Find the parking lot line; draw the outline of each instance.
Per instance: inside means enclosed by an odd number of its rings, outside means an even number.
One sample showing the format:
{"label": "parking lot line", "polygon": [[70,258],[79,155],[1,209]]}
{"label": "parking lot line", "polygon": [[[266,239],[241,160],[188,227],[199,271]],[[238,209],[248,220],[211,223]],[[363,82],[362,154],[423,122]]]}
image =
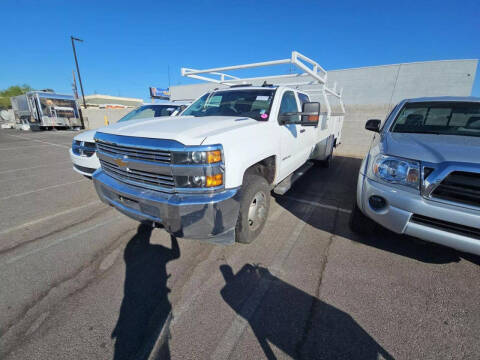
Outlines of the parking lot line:
{"label": "parking lot line", "polygon": [[35,190],[30,191],[12,195],[6,197],[0,198],[0,200],[5,200],[10,199],[16,197],[22,196],[34,193],[41,191],[47,190],[73,184],[85,181],[88,181],[85,179],[80,179],[82,180],[78,180],[71,182],[65,183],[42,188]]}
{"label": "parking lot line", "polygon": [[350,209],[346,209],[330,205],[324,204],[318,202],[301,199],[300,199],[293,197],[283,195],[282,197],[291,200],[302,203],[311,205],[313,206],[331,210],[350,214],[351,210]]}
{"label": "parking lot line", "polygon": [[9,233],[13,231],[17,231],[25,228],[26,227],[35,225],[42,222],[47,221],[59,216],[66,215],[71,213],[93,205],[101,203],[101,201],[100,200],[96,200],[80,206],[63,211],[44,217],[31,221],[22,224],[14,227],[9,228],[5,230],[0,231],[0,235],[3,235]]}
{"label": "parking lot line", "polygon": [[24,146],[6,147],[0,147],[0,150],[16,150],[28,148],[33,148],[40,147],[49,146],[49,144],[40,144],[36,145],[30,145]]}
{"label": "parking lot line", "polygon": [[10,134],[6,134],[6,135],[18,138],[25,139],[42,143],[54,146],[65,148],[70,148],[70,146],[65,145],[61,144],[58,144],[45,141],[36,139],[26,136],[14,135]]}
{"label": "parking lot line", "polygon": [[[25,170],[30,170],[34,169],[43,168],[51,166],[52,165],[40,165],[38,166],[30,167],[15,169],[0,171],[0,174],[8,173]],[[66,161],[56,161],[55,164],[70,163],[72,162],[69,160]]]}
{"label": "parking lot line", "polygon": [[121,218],[121,215],[116,215],[102,222],[81,230],[62,238],[57,239],[54,241],[45,245],[46,246],[36,248],[22,254],[9,258],[4,262],[0,264],[0,266],[4,265],[8,265],[18,261],[24,258],[47,249],[51,247],[74,238],[80,235],[82,235],[88,232],[109,224]]}
{"label": "parking lot line", "polygon": [[[262,278],[257,287],[242,306],[242,310],[235,317],[230,327],[226,332],[214,351],[210,359],[219,360],[228,359],[236,346],[254,314],[261,303],[263,298],[270,288],[271,282]],[[305,220],[300,220],[295,226],[289,239],[282,247],[276,255],[275,259],[272,264],[268,268],[273,275],[277,276],[283,272],[283,267],[293,248],[299,239],[309,219],[313,213],[313,207],[307,207],[305,210]],[[312,203],[306,205],[315,206]]]}

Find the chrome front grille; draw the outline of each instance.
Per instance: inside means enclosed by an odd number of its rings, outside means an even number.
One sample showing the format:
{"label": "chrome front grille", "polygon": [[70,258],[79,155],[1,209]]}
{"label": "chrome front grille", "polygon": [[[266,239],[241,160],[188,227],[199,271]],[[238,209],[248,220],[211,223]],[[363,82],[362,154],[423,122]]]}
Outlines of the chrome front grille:
{"label": "chrome front grille", "polygon": [[467,172],[456,171],[449,174],[435,189],[432,194],[432,197],[454,202],[480,207],[480,174]]}
{"label": "chrome front grille", "polygon": [[111,156],[117,157],[126,156],[130,159],[133,159],[145,161],[157,162],[165,164],[171,164],[171,152],[163,150],[156,150],[126,146],[97,141],[97,146],[98,150],[103,152]]}
{"label": "chrome front grille", "polygon": [[174,188],[175,185],[173,176],[169,175],[163,175],[151,172],[143,171],[135,169],[128,168],[124,168],[120,167],[115,164],[102,160],[100,160],[101,166],[103,171],[115,179],[136,185],[146,185],[170,189]]}

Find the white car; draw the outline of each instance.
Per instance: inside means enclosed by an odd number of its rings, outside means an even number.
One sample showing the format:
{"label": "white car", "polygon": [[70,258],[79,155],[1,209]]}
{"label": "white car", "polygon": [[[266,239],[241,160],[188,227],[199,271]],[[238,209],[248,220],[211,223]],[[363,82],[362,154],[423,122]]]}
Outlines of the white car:
{"label": "white car", "polygon": [[[97,130],[88,130],[74,137],[72,144],[72,147],[69,151],[73,165],[73,169],[77,172],[90,178],[94,172],[100,167],[100,163],[96,153],[94,136]],[[163,116],[175,116],[185,108],[189,103],[171,102],[165,102],[158,104],[150,104],[141,106],[125,115],[125,116],[118,120],[118,122],[122,122],[136,119],[160,117]]]}

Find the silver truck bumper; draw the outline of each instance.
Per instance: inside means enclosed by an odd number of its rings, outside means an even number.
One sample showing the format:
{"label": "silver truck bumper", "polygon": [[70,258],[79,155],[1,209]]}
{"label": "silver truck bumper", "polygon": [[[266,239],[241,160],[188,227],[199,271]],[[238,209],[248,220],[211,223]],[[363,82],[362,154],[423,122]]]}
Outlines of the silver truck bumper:
{"label": "silver truck bumper", "polygon": [[100,169],[93,174],[93,179],[96,190],[101,200],[128,216],[138,221],[145,222],[154,222],[162,225],[168,232],[177,237],[182,237],[206,240],[210,242],[226,244],[233,243],[235,238],[235,228],[239,212],[238,189],[230,189],[210,194],[169,194],[127,185],[109,176]]}
{"label": "silver truck bumper", "polygon": [[[428,200],[417,194],[391,187],[371,180],[365,177],[363,181],[363,187],[357,190],[362,192],[356,198],[361,201],[361,208],[365,215],[392,231],[416,237],[431,242],[454,248],[461,251],[480,255],[480,238],[475,235],[469,235],[460,231],[453,231],[448,226],[434,225],[427,222],[420,222],[415,219],[414,214],[437,220],[441,223],[459,225],[460,228],[480,229],[480,211],[441,203],[432,200]],[[379,211],[372,209],[367,200],[373,195],[382,196],[387,202],[387,206]]]}

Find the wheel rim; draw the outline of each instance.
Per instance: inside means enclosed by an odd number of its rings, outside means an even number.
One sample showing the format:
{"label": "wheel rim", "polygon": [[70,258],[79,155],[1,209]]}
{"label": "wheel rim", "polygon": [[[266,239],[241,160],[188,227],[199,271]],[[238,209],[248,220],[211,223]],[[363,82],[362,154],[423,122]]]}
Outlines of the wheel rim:
{"label": "wheel rim", "polygon": [[249,207],[248,216],[248,222],[250,230],[254,231],[265,221],[266,215],[267,210],[266,197],[265,193],[260,191],[255,194],[253,198]]}

